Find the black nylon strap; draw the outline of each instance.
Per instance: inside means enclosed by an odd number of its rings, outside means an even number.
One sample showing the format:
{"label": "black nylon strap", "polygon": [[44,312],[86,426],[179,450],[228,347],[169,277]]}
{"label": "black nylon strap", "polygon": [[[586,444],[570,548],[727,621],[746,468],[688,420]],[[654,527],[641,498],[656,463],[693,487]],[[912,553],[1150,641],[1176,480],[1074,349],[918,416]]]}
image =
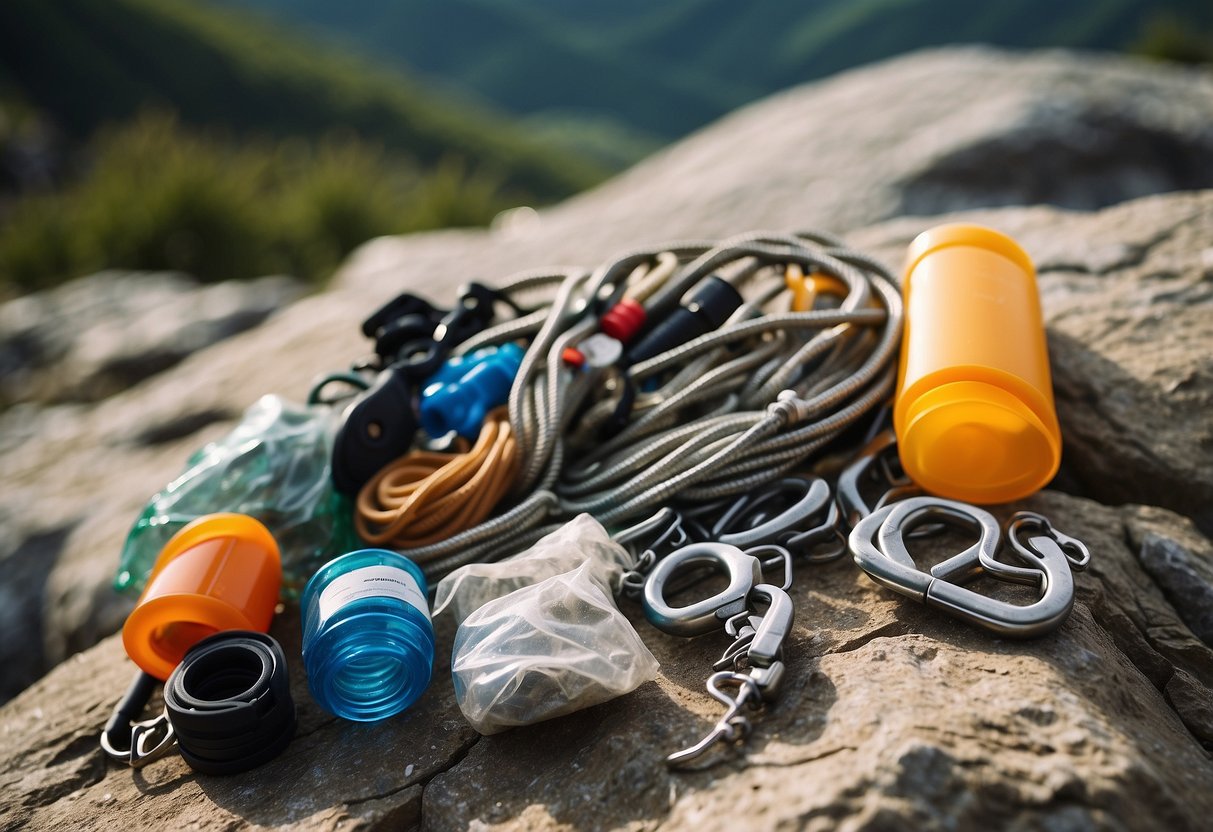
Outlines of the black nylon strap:
{"label": "black nylon strap", "polygon": [[249,631],[223,631],[207,638],[191,648],[165,684],[164,701],[182,756],[191,767],[203,774],[221,775],[239,773],[261,765],[281,753],[295,733],[296,711],[290,692],[286,661],[281,646],[267,634]]}

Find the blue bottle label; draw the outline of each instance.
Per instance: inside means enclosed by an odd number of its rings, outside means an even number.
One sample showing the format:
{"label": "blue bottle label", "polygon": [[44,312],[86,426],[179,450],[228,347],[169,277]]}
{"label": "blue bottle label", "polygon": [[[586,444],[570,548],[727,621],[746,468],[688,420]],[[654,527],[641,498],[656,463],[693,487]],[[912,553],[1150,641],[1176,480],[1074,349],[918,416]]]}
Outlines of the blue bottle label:
{"label": "blue bottle label", "polygon": [[431,619],[426,597],[415,578],[408,571],[387,565],[376,565],[353,570],[334,579],[323,589],[318,600],[319,619],[321,624],[344,606],[359,599],[369,597],[388,597],[400,599]]}

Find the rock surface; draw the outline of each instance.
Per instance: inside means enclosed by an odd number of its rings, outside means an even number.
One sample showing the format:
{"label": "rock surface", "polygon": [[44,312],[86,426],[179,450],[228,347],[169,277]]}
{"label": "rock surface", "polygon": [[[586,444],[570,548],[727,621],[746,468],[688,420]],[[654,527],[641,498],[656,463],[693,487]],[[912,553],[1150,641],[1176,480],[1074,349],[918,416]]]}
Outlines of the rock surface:
{"label": "rock surface", "polygon": [[[1029,643],[998,639],[878,588],[846,561],[804,569],[793,590],[798,622],[786,648],[788,684],[780,701],[758,716],[746,756],[699,773],[671,774],[661,756],[696,739],[719,711],[701,685],[724,637],[687,640],[666,636],[631,616],[662,664],[661,676],[626,698],[548,723],[480,739],[454,708],[448,669],[439,666],[433,686],[413,710],[377,725],[359,725],[327,717],[309,698],[301,671],[298,617],[281,615],[273,629],[287,649],[301,726],[286,754],[251,774],[226,778],[200,777],[175,756],[136,772],[107,763],[95,747],[95,733],[132,671],[116,636],[65,663],[0,711],[4,753],[0,774],[7,798],[0,819],[6,828],[110,828],[118,822],[142,827],[215,829],[261,827],[396,829],[420,823],[429,828],[773,828],[784,823],[809,829],[970,828],[988,824],[1007,829],[1200,829],[1213,807],[1213,763],[1201,743],[1211,744],[1207,690],[1213,681],[1213,651],[1193,636],[1139,562],[1133,535],[1172,526],[1181,538],[1195,534],[1181,518],[1159,509],[1114,508],[1050,492],[1027,503],[1087,542],[1093,553],[1091,571],[1077,579],[1079,604],[1058,633]],[[953,550],[936,538],[915,553],[927,564]],[[449,652],[452,635],[449,621],[439,628],[439,655]],[[1207,541],[1192,554],[1208,562],[1213,552]]]}
{"label": "rock surface", "polygon": [[180,362],[187,356],[232,335],[255,326],[302,295],[303,285],[293,279],[279,276],[201,286],[181,274],[105,272],[0,304],[0,404],[19,402],[91,402],[104,399]]}
{"label": "rock surface", "polygon": [[[71,652],[86,648],[120,625],[129,605],[105,589],[113,565],[85,555],[73,566],[63,590],[50,576],[71,531],[89,510],[88,502],[123,493],[131,509],[162,485],[149,477],[137,492],[105,486],[125,476],[126,463],[119,454],[104,460],[88,450],[70,451],[78,438],[86,403],[104,400],[176,365],[194,353],[259,324],[301,296],[305,287],[290,277],[271,277],[201,286],[182,275],[105,272],[0,305],[0,407],[14,405],[0,414],[0,452],[5,490],[0,501],[0,564],[9,580],[0,586],[0,623],[7,625],[0,641],[0,661],[7,669],[0,683],[0,699],[8,699]],[[95,435],[95,442],[160,446],[238,414],[240,408],[220,404],[153,422],[134,417],[121,426],[122,435]],[[41,489],[30,489],[11,466],[31,442],[50,458],[63,451],[62,464]],[[87,499],[69,497],[73,480],[95,492]],[[44,614],[44,598],[54,593],[59,613]],[[113,524],[103,545],[110,545],[127,520]],[[66,635],[46,619],[71,623]],[[83,468],[91,463],[108,466],[89,471]],[[98,541],[86,538],[87,551]]]}
{"label": "rock surface", "polygon": [[[901,59],[787,93],[741,111],[596,190],[532,219],[491,232],[445,232],[372,242],[355,254],[326,294],[301,299],[258,328],[226,340],[103,402],[10,410],[0,418],[2,616],[5,671],[31,674],[97,642],[119,626],[130,602],[109,592],[121,540],[146,498],[176,474],[190,451],[223,432],[242,409],[268,391],[302,399],[311,378],[365,352],[356,326],[370,309],[406,287],[445,300],[462,279],[500,280],[517,270],[567,262],[590,265],[631,246],[674,238],[815,225],[845,231],[854,245],[896,264],[912,236],[946,218],[984,222],[1016,236],[1038,264],[1066,453],[1055,488],[1030,502],[1093,551],[1092,569],[1077,579],[1079,604],[1058,634],[1025,644],[992,638],[879,589],[847,563],[802,569],[785,696],[757,719],[747,757],[703,773],[671,775],[660,756],[697,738],[719,711],[701,687],[720,639],[678,640],[638,625],[662,665],[662,677],[621,700],[539,726],[479,740],[455,710],[445,669],[416,709],[380,725],[360,726],[328,718],[311,701],[301,675],[297,614],[289,610],[274,626],[290,655],[301,730],[284,757],[247,777],[198,778],[177,758],[134,773],[104,763],[94,737],[131,673],[115,636],[65,663],[0,710],[0,826],[138,826],[219,828],[297,824],[308,828],[619,827],[974,828],[1202,828],[1213,807],[1213,654],[1208,650],[1213,518],[1213,191],[1137,197],[1152,191],[1213,186],[1213,76],[1098,58],[952,50]],[[991,206],[1036,201],[1095,211]],[[31,642],[44,644],[44,654],[20,666]],[[451,632],[439,630],[439,655],[449,652]],[[894,217],[969,208],[960,215]]]}

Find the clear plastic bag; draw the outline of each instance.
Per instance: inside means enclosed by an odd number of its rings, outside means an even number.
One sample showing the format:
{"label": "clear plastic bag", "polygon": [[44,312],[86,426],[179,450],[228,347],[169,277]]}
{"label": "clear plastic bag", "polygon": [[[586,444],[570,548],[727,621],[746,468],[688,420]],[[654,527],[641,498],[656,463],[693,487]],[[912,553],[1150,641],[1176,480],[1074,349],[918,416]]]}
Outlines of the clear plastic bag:
{"label": "clear plastic bag", "polygon": [[625,548],[613,541],[600,523],[589,514],[581,514],[538,541],[523,553],[499,562],[470,564],[454,571],[438,583],[433,614],[438,615],[449,608],[457,623],[461,623],[473,612],[491,600],[502,597],[515,590],[572,570],[584,563],[590,564],[593,574],[609,595],[614,592],[624,571],[632,568],[632,558]]}
{"label": "clear plastic bag", "polygon": [[295,599],[310,576],[330,558],[361,546],[353,529],[351,503],[333,489],[330,474],[333,412],[330,408],[296,406],[276,396],[265,395],[246,411],[240,424],[227,436],[200,449],[188,461],[186,471],[151,499],[127,536],[122,552],[114,587],[121,591],[140,592],[162,547],[180,528],[202,515],[218,512],[235,512],[251,515],[268,526],[280,548],[283,570],[283,595]]}
{"label": "clear plastic bag", "polygon": [[466,719],[484,735],[561,716],[621,696],[655,677],[660,666],[627,619],[619,611],[589,562],[570,572],[555,576],[491,601],[469,615],[457,631],[453,650],[452,671],[456,700]]}

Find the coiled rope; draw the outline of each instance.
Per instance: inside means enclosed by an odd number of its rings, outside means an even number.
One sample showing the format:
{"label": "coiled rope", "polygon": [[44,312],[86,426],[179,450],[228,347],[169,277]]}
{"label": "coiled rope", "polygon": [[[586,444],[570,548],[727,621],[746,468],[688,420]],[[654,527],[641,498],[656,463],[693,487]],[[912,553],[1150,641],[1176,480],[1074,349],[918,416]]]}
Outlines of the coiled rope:
{"label": "coiled rope", "polygon": [[[460,478],[442,473],[451,460],[413,454],[378,475],[359,495],[358,529],[369,542],[397,545],[433,578],[469,562],[498,559],[522,549],[553,524],[585,510],[613,528],[630,524],[672,501],[705,502],[746,491],[799,467],[892,394],[903,313],[899,290],[887,267],[826,233],[750,233],[719,242],[689,241],[628,252],[588,272],[578,268],[526,273],[507,282],[501,291],[513,298],[544,292],[551,296],[537,311],[490,328],[459,346],[457,353],[522,339],[527,348],[492,442],[508,430],[514,445],[508,466],[503,448],[489,466],[485,432],[477,443],[479,462],[459,462]],[[692,288],[712,274],[722,275],[746,299],[721,327],[632,365],[570,366],[564,356],[600,330],[600,317],[624,296],[642,305],[650,323],[669,315]],[[629,385],[635,397],[619,431],[604,439],[601,431],[618,413]]]}

